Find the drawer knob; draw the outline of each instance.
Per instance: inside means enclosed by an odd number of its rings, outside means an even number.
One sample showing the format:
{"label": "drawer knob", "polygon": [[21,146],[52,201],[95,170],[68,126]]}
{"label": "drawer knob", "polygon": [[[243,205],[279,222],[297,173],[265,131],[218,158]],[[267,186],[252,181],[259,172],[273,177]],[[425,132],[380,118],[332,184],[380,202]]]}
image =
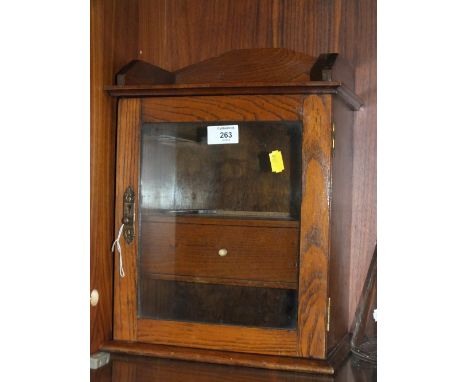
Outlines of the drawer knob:
{"label": "drawer knob", "polygon": [[223,248],[218,251],[219,256],[223,257],[227,255],[228,252],[226,251],[228,250]]}

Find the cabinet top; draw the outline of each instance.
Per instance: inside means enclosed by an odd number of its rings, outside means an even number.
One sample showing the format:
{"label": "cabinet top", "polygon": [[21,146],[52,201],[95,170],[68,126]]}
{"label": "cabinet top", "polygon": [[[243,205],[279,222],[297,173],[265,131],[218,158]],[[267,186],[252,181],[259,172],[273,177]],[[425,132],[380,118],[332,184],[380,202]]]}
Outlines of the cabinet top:
{"label": "cabinet top", "polygon": [[295,94],[334,94],[341,98],[351,109],[358,110],[364,103],[354,92],[354,71],[344,59],[336,53],[322,54],[317,58],[282,48],[265,48],[263,49],[243,49],[230,51],[221,55],[181,69],[174,72],[170,72],[149,63],[138,60],[131,61],[116,74],[115,85],[105,87],[109,94],[116,97],[141,97],[224,95]]}

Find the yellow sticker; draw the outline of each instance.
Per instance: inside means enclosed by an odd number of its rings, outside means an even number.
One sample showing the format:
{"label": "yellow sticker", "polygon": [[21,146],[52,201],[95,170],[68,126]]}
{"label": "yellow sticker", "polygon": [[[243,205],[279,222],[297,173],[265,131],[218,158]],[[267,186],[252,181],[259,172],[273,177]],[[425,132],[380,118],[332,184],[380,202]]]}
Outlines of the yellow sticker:
{"label": "yellow sticker", "polygon": [[284,169],[284,165],[281,151],[277,150],[270,152],[269,155],[272,171],[272,172],[277,173],[281,173]]}

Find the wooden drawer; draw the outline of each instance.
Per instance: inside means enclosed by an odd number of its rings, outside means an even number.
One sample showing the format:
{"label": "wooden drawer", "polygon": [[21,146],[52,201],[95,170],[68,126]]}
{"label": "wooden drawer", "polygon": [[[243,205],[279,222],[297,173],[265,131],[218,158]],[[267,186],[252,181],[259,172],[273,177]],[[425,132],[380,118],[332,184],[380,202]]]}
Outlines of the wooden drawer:
{"label": "wooden drawer", "polygon": [[[297,223],[288,222],[281,224],[258,221],[257,223],[248,220],[246,224],[241,220],[232,221],[220,219],[215,220],[195,218],[191,220],[186,218],[181,221],[143,221],[141,228],[141,245],[140,270],[144,276],[185,281],[286,288],[297,289],[297,271],[299,234]],[[227,249],[227,255],[221,257],[218,252],[221,249]],[[267,226],[257,226],[253,224],[263,224]]]}

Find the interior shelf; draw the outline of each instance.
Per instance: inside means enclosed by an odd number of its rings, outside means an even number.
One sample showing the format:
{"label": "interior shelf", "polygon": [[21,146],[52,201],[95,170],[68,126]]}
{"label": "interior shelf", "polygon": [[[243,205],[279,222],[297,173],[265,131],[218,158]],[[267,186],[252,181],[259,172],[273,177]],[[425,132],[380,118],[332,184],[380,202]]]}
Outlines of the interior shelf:
{"label": "interior shelf", "polygon": [[175,281],[206,284],[214,284],[238,286],[242,286],[264,288],[273,288],[297,290],[297,282],[270,281],[256,280],[245,280],[230,278],[211,277],[201,276],[190,276],[182,275],[149,273],[145,272],[140,276],[147,279],[160,280]]}
{"label": "interior shelf", "polygon": [[142,222],[178,223],[183,224],[207,224],[233,226],[249,226],[291,228],[299,228],[300,221],[288,216],[273,215],[267,212],[263,214],[254,213],[246,215],[241,211],[234,211],[237,213],[227,214],[180,214],[172,213],[150,212],[146,209],[141,216]]}

